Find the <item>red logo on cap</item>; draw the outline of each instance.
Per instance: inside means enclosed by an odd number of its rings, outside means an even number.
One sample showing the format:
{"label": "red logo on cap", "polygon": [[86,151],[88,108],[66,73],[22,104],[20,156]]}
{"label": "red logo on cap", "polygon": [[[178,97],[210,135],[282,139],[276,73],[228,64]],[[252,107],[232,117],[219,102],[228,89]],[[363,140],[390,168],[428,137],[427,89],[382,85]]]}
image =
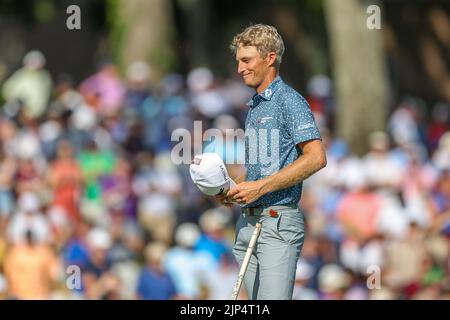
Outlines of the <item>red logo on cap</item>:
{"label": "red logo on cap", "polygon": [[193,164],[198,165],[200,165],[202,158],[203,157],[197,156],[193,159]]}

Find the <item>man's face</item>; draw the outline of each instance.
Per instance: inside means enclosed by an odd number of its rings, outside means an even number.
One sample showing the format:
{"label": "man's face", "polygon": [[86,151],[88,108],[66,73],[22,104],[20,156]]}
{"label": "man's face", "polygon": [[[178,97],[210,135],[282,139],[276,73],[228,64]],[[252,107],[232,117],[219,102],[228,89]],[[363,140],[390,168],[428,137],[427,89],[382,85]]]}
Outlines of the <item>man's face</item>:
{"label": "man's face", "polygon": [[236,55],[236,59],[238,62],[238,73],[243,77],[244,83],[248,86],[253,88],[257,88],[263,81],[267,74],[269,70],[269,59],[263,59],[257,50],[255,46],[240,46],[237,50]]}

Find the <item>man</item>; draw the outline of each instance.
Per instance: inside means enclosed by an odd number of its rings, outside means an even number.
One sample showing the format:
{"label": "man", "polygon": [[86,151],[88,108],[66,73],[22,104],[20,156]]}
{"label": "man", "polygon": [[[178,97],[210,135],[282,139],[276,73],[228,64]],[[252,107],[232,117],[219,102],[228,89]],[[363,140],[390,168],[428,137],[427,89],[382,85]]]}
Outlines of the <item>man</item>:
{"label": "man", "polygon": [[51,93],[53,84],[50,73],[45,69],[46,63],[46,59],[42,52],[34,50],[26,54],[23,60],[23,67],[15,72],[12,76],[5,81],[2,89],[3,95],[6,101],[11,104],[16,103],[20,101],[25,109],[26,115],[34,119],[44,116]]}
{"label": "man", "polygon": [[[284,50],[283,40],[274,27],[257,24],[249,27],[234,37],[231,47],[238,62],[238,72],[242,77],[246,85],[255,89],[256,93],[249,103],[250,109],[245,123],[246,137],[246,173],[244,177],[236,178],[237,186],[230,189],[225,195],[215,196],[223,205],[233,201],[242,206],[242,214],[237,223],[237,232],[233,252],[239,263],[243,261],[256,222],[262,223],[262,229],[243,281],[250,299],[292,299],[297,263],[304,241],[304,226],[303,215],[298,208],[302,187],[302,181],[326,166],[326,157],[319,133],[309,106],[303,97],[283,81],[278,74]],[[267,162],[268,153],[271,161]]]}
{"label": "man", "polygon": [[146,266],[142,269],[138,280],[137,291],[137,295],[140,299],[149,300],[170,300],[176,298],[177,294],[175,284],[172,277],[165,268],[163,261],[166,255],[168,248],[164,242],[152,242],[146,246],[145,252]]}
{"label": "man", "polygon": [[61,266],[52,248],[48,242],[44,243],[40,242],[36,237],[36,232],[31,229],[25,231],[24,241],[13,243],[9,248],[5,257],[4,268],[4,272],[7,279],[9,290],[9,298],[16,299],[30,300],[39,299],[49,299],[61,273]]}

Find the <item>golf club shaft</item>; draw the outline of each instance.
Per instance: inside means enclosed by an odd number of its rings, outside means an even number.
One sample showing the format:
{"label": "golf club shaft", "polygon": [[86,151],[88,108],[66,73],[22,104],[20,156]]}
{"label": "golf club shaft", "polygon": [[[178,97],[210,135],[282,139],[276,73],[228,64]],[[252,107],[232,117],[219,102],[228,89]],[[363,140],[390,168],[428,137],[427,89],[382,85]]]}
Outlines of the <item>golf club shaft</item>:
{"label": "golf club shaft", "polygon": [[255,245],[261,229],[261,223],[256,223],[252,236],[243,261],[239,272],[237,281],[233,290],[231,297],[232,300],[237,300],[247,268],[253,251]]}

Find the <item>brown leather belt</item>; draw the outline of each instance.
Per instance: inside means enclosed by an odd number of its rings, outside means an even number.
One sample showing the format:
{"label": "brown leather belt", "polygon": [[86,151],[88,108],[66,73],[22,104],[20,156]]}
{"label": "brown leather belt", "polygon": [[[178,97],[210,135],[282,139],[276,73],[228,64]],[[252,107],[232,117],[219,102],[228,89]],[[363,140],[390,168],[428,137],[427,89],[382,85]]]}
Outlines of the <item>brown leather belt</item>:
{"label": "brown leather belt", "polygon": [[242,208],[242,213],[245,215],[252,216],[257,215],[261,215],[263,212],[265,208],[263,207],[249,207],[245,208]]}
{"label": "brown leather belt", "polygon": [[260,206],[254,207],[250,207],[242,208],[242,212],[245,216],[249,216],[266,215],[273,217],[277,217],[278,215],[278,210],[281,210],[291,208],[298,208],[298,204],[288,204],[286,205],[278,205],[266,207]]}

